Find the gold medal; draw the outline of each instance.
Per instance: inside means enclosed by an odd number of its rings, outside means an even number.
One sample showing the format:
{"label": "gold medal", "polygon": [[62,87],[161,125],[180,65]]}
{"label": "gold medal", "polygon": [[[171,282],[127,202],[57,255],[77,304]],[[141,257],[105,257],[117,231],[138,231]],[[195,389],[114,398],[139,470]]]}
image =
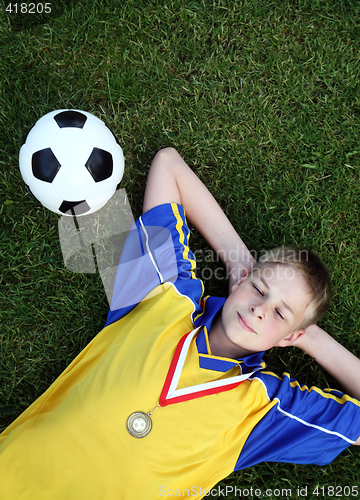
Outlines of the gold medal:
{"label": "gold medal", "polygon": [[138,411],[140,412],[135,412],[131,414],[128,418],[126,422],[126,426],[127,430],[131,436],[138,438],[142,438],[148,435],[152,428],[152,422],[151,418],[148,414]]}

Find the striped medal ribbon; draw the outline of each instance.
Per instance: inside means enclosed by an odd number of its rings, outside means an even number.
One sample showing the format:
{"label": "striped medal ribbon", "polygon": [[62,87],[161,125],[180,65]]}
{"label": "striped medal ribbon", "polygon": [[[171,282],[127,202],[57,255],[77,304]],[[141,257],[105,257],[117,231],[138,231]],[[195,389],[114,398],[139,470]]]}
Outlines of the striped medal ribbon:
{"label": "striped medal ribbon", "polygon": [[170,405],[230,390],[236,387],[251,376],[254,372],[200,384],[179,389],[177,387],[190,345],[192,340],[202,326],[184,335],[180,340],[177,346],[164,383],[159,400],[159,404],[149,413],[139,412],[135,412],[130,415],[126,424],[128,432],[134,437],[142,438],[149,434],[152,428],[152,424],[151,415],[156,409]]}

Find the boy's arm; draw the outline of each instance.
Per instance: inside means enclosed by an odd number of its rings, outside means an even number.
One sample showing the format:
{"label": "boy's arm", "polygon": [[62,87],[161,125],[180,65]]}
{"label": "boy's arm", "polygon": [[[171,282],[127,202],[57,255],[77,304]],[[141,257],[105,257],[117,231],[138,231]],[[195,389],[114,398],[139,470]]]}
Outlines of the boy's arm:
{"label": "boy's arm", "polygon": [[[359,400],[360,400],[360,360],[353,354],[340,344],[326,332],[316,325],[311,325],[306,329],[304,334],[295,341],[294,344],[316,360],[327,372],[337,380],[347,394]],[[360,436],[354,444],[360,446]]]}
{"label": "boy's arm", "polygon": [[174,148],[166,148],[157,153],[152,163],[147,182],[143,206],[143,213],[158,205],[175,202],[183,206],[188,220],[193,224],[217,253],[226,266],[229,279],[229,287],[236,283],[244,273],[249,271],[255,265],[255,260],[252,256],[224,213],[209,191],[187,165]]}

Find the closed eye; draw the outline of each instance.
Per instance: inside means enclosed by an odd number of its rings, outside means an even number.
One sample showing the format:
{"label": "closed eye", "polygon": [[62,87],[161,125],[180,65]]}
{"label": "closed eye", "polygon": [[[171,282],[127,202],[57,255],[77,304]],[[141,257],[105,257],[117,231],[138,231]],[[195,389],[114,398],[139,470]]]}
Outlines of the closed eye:
{"label": "closed eye", "polygon": [[276,312],[281,319],[285,319],[285,318],[279,309],[275,309]]}
{"label": "closed eye", "polygon": [[255,290],[262,296],[264,296],[265,295],[259,287],[254,283],[252,283]]}
{"label": "closed eye", "polygon": [[[252,283],[254,289],[263,297],[265,296],[264,292],[254,283]],[[280,310],[276,308],[276,310],[275,308],[276,313],[280,319],[284,320],[286,319],[285,317]]]}

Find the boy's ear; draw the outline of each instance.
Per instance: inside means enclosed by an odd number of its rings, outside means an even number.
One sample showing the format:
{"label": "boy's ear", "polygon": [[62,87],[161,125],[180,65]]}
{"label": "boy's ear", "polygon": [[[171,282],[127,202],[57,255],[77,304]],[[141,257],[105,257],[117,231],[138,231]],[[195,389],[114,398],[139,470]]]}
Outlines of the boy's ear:
{"label": "boy's ear", "polygon": [[296,340],[302,336],[305,332],[305,331],[306,330],[302,329],[290,333],[283,339],[279,341],[276,345],[277,346],[281,347],[285,347],[294,345]]}
{"label": "boy's ear", "polygon": [[235,290],[246,277],[248,273],[245,273],[231,288],[231,293]]}

